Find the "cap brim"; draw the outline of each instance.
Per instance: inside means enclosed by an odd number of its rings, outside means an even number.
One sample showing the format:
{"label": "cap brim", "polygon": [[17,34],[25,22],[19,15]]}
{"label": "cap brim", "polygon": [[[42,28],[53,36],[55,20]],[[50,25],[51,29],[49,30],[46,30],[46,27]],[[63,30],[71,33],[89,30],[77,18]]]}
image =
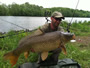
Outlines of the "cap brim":
{"label": "cap brim", "polygon": [[60,17],[63,19],[65,19],[65,17]]}
{"label": "cap brim", "polygon": [[57,18],[65,19],[65,17],[57,16],[54,17]]}

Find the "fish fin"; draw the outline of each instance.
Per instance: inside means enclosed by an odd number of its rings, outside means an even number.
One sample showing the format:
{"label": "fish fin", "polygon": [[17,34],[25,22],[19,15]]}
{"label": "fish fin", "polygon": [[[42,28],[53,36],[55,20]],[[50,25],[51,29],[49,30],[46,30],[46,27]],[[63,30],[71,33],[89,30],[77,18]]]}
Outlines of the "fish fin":
{"label": "fish fin", "polygon": [[6,53],[4,56],[4,59],[9,60],[10,60],[10,62],[12,66],[13,67],[16,63],[18,59],[19,56],[14,55],[13,52],[8,52],[10,53]]}
{"label": "fish fin", "polygon": [[48,56],[48,52],[42,52],[41,55],[42,60],[44,61]]}
{"label": "fish fin", "polygon": [[29,55],[29,51],[25,52],[24,51],[24,55],[26,59],[27,59]]}
{"label": "fish fin", "polygon": [[68,53],[66,51],[66,47],[63,45],[62,44],[61,48],[64,54],[66,55]]}

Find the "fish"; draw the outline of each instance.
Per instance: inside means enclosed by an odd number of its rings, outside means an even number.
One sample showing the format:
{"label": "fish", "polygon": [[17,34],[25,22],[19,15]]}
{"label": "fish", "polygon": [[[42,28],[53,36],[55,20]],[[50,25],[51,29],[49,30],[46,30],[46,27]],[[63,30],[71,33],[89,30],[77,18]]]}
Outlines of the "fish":
{"label": "fish", "polygon": [[12,66],[13,67],[17,62],[19,57],[23,52],[26,59],[30,53],[30,52],[37,53],[41,53],[41,58],[43,61],[47,59],[48,55],[48,52],[54,50],[58,48],[61,48],[65,55],[66,53],[67,55],[66,51],[65,44],[69,42],[70,40],[74,40],[75,38],[75,34],[71,33],[64,32],[58,31],[54,31],[56,32],[51,32],[42,34],[41,32],[41,34],[37,34],[34,36],[29,36],[31,35],[27,36],[19,41],[17,48],[16,48],[13,50],[5,54],[4,55],[3,57],[5,58],[3,59],[10,60],[10,62]]}

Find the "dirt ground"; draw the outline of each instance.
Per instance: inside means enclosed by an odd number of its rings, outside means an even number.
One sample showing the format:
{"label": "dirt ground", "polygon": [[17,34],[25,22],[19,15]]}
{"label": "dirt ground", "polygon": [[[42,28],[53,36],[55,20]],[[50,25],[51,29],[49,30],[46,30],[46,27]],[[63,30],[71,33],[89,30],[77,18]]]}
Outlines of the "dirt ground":
{"label": "dirt ground", "polygon": [[90,47],[90,36],[77,36],[76,38],[76,42],[82,45],[79,47]]}

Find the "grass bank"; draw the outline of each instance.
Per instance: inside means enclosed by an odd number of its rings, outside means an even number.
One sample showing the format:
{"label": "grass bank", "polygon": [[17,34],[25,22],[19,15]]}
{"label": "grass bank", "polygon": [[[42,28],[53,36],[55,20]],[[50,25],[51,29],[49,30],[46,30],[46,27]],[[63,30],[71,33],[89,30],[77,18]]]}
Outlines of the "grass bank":
{"label": "grass bank", "polygon": [[[71,42],[67,44],[66,43],[67,53],[66,57],[63,53],[60,54],[59,59],[70,58],[76,60],[74,61],[78,61],[78,62],[81,66],[83,68],[90,68],[90,41],[89,43],[90,39],[90,21],[87,22],[87,21],[83,22],[74,22],[70,28],[70,31],[74,33],[75,33],[77,42],[71,43]],[[10,61],[6,61],[3,59],[3,55],[8,52],[16,48],[18,44],[19,40],[28,35],[32,33],[31,32],[27,32],[21,31],[17,32],[13,31],[11,31],[5,34],[0,34],[0,36],[4,36],[11,35],[13,36],[9,36],[4,38],[0,38],[0,67],[3,68],[11,68],[11,66],[9,62]],[[32,53],[28,56],[30,57],[26,60],[23,55],[23,53],[19,58],[19,59],[17,63],[13,68],[16,68],[20,65],[26,62],[33,62],[37,61],[38,54]],[[65,27],[67,26],[67,22],[63,22],[62,26]],[[15,34],[17,35],[12,35]]]}

